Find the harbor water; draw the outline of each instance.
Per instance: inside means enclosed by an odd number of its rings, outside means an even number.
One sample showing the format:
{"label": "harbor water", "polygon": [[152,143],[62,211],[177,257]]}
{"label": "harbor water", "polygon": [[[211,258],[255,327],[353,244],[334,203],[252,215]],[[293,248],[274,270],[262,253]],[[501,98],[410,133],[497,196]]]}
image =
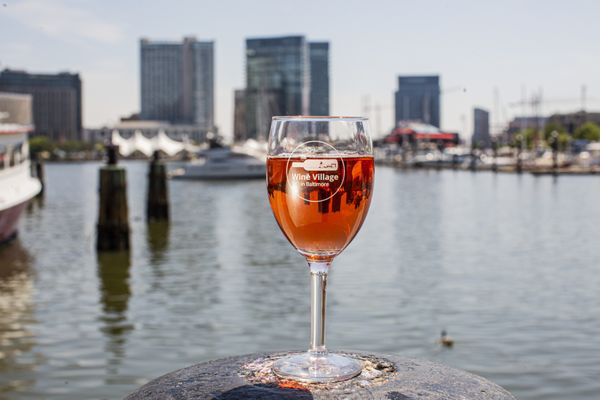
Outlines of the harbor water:
{"label": "harbor water", "polygon": [[[263,351],[307,348],[309,337],[309,275],[305,263],[279,231],[268,206],[265,181],[229,182],[170,181],[171,224],[148,224],[144,221],[147,162],[127,162],[132,251],[97,255],[95,249],[98,163],[46,165],[46,196],[33,202],[22,219],[19,239],[0,247],[0,399],[119,399],[154,377],[191,364],[220,357]],[[399,170],[380,166],[376,171],[373,201],[365,223],[354,242],[336,259],[329,283],[327,334],[327,347],[396,354],[433,360],[483,376],[499,384],[523,400],[591,399],[600,397],[600,181],[595,176],[557,177],[458,171]],[[441,348],[436,342],[443,328],[456,340],[453,348]]]}

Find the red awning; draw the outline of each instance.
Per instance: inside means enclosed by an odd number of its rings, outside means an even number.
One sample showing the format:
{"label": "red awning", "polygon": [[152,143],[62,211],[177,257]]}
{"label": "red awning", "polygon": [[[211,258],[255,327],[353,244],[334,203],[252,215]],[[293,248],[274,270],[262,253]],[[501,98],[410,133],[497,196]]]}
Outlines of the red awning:
{"label": "red awning", "polygon": [[439,140],[453,140],[457,139],[455,134],[447,133],[433,133],[429,134],[423,133],[417,133],[415,137],[418,139]]}

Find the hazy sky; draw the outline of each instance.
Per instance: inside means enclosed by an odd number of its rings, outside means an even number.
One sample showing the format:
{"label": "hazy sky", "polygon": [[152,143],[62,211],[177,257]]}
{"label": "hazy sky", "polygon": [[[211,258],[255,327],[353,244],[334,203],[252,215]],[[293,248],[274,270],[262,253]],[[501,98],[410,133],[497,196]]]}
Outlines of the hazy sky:
{"label": "hazy sky", "polygon": [[[244,87],[245,37],[304,34],[311,40],[328,40],[331,44],[331,114],[364,115],[367,96],[372,106],[379,105],[381,113],[370,112],[374,130],[385,131],[393,125],[393,95],[399,74],[441,74],[442,90],[442,128],[472,134],[472,106],[481,106],[491,111],[491,123],[503,122],[523,110],[509,104],[520,101],[524,87],[528,98],[534,91],[543,90],[543,113],[581,109],[581,86],[587,86],[587,109],[600,109],[600,1],[356,1],[214,0],[210,1],[0,0],[0,66],[38,72],[73,71],[82,74],[84,97],[84,126],[93,127],[117,121],[119,117],[139,110],[139,37],[180,40],[185,34],[216,41],[216,120],[224,136],[231,136],[233,113],[233,89]],[[494,88],[498,88],[499,106],[495,106]]]}

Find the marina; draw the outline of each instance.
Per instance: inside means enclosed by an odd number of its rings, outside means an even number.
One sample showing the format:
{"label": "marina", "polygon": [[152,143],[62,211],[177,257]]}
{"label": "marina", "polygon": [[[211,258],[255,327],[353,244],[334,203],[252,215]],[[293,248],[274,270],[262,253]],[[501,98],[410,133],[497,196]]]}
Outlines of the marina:
{"label": "marina", "polygon": [[[48,399],[121,398],[154,377],[197,362],[253,352],[288,350],[304,342],[309,328],[306,266],[280,234],[268,206],[264,181],[169,181],[171,222],[146,223],[145,213],[147,161],[120,161],[128,176],[128,193],[131,251],[98,254],[95,249],[99,163],[47,163],[45,196],[34,199],[22,216],[19,238],[1,247],[0,296],[0,397],[19,400],[37,397]],[[518,399],[590,399],[598,392],[598,314],[600,310],[597,267],[600,216],[596,200],[600,194],[596,176],[554,177],[454,170],[404,169],[377,166],[372,210],[357,238],[335,262],[331,276],[329,332],[329,346],[428,359],[483,376],[511,391]],[[451,349],[438,343],[442,329],[455,341]]]}
{"label": "marina", "polygon": [[406,151],[395,149],[378,149],[378,157],[376,157],[376,164],[399,168],[468,170],[473,172],[484,171],[511,173],[530,173],[534,175],[552,174],[557,175],[592,175],[600,173],[600,157],[596,156],[590,157],[589,153],[577,154],[569,154],[561,153],[557,155],[557,163],[553,164],[553,156],[551,152],[542,152],[538,156],[534,151],[520,154],[510,149],[506,149],[505,155],[495,156],[492,151],[483,151],[473,152],[463,147],[447,148],[442,151],[435,149],[426,149],[414,151]]}

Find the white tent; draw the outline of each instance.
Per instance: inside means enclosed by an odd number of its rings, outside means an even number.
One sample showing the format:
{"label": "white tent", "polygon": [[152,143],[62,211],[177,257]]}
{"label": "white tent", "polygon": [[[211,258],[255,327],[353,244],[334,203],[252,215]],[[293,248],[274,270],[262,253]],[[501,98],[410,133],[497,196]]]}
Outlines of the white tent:
{"label": "white tent", "polygon": [[152,143],[155,149],[161,150],[171,157],[185,149],[185,145],[184,143],[173,140],[166,135],[165,132],[161,130],[152,140]]}
{"label": "white tent", "polygon": [[111,139],[113,144],[119,146],[119,154],[126,157],[138,151],[148,157],[152,156],[153,152],[158,150],[163,152],[170,156],[173,156],[180,152],[185,150],[192,152],[198,151],[199,147],[192,144],[187,140],[180,142],[172,139],[167,136],[164,131],[160,131],[157,135],[150,139],[146,138],[141,131],[136,130],[132,136],[128,139],[123,138],[117,129],[112,131]]}

